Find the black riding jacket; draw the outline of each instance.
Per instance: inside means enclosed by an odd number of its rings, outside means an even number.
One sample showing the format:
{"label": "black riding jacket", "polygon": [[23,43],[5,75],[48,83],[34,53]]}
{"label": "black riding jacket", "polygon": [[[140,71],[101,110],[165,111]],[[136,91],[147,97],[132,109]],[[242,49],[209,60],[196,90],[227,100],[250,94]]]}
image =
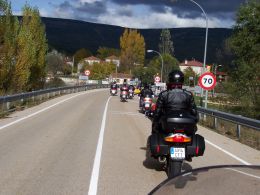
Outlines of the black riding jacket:
{"label": "black riding jacket", "polygon": [[118,86],[116,85],[118,84],[111,84],[110,88],[112,89],[116,88],[116,90]]}
{"label": "black riding jacket", "polygon": [[166,115],[174,111],[178,110],[182,110],[186,111],[197,118],[198,120],[196,105],[192,93],[183,89],[169,89],[171,90],[166,90],[160,93],[156,104],[156,109],[154,114],[154,118],[153,123],[158,123],[160,118],[162,115]]}
{"label": "black riding jacket", "polygon": [[140,96],[141,98],[145,98],[147,95],[152,96],[153,95],[153,91],[150,89],[143,89],[140,94],[142,94]]}

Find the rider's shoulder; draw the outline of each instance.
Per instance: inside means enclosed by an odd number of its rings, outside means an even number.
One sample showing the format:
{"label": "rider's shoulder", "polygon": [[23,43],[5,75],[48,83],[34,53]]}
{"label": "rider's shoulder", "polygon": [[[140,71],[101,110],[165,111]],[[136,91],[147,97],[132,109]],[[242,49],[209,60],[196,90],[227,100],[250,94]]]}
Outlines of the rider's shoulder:
{"label": "rider's shoulder", "polygon": [[193,95],[192,92],[189,91],[185,89],[183,89],[183,92],[188,95],[191,96]]}
{"label": "rider's shoulder", "polygon": [[160,92],[159,96],[162,96],[163,97],[167,95],[168,91],[166,90],[164,90]]}

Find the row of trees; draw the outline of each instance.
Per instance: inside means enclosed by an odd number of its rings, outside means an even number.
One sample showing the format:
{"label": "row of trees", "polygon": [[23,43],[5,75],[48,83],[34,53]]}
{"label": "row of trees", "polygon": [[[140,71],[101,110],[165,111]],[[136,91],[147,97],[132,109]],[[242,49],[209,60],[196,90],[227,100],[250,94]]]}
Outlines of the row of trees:
{"label": "row of trees", "polygon": [[234,56],[233,65],[229,70],[228,74],[230,77],[229,81],[225,87],[226,91],[232,95],[234,99],[238,100],[245,110],[249,110],[252,112],[252,116],[260,119],[260,55],[260,2],[257,0],[250,0],[241,6],[237,14],[236,24],[234,27],[234,32],[232,36],[227,40],[228,46],[228,51],[231,51],[233,56]]}
{"label": "row of trees", "polygon": [[44,25],[42,24],[39,12],[37,8],[32,8],[26,4],[23,8],[23,15],[20,21],[12,15],[11,6],[7,0],[0,0],[0,10],[1,14],[0,21],[0,94],[27,91],[39,89],[43,87],[45,80],[45,67],[46,63],[47,43]]}

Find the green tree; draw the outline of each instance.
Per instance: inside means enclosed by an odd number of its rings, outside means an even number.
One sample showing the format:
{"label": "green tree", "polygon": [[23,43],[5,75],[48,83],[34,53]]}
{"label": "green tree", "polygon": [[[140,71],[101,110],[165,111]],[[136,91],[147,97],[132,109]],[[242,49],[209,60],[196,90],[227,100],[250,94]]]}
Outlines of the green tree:
{"label": "green tree", "polygon": [[101,80],[106,78],[109,77],[110,74],[115,71],[115,64],[111,63],[95,63],[91,66],[86,67],[89,68],[91,72],[90,79],[97,80]]}
{"label": "green tree", "polygon": [[154,77],[158,71],[157,70],[155,67],[151,66],[145,67],[140,66],[135,68],[134,67],[133,73],[134,77],[138,78],[144,83],[153,83],[154,81]]}
{"label": "green tree", "polygon": [[51,74],[56,75],[58,71],[59,72],[63,71],[61,72],[63,72],[64,66],[64,59],[62,55],[55,50],[53,50],[53,51],[47,54],[46,61],[47,61],[46,70],[49,73],[53,73]]}
{"label": "green tree", "polygon": [[45,27],[42,22],[40,16],[39,10],[36,8],[30,8],[30,19],[28,27],[31,35],[32,35],[32,38],[33,44],[35,48],[35,61],[30,68],[30,76],[28,86],[27,86],[29,90],[34,90],[43,88],[45,80],[46,72],[45,73],[46,61],[46,57],[48,48],[47,41],[45,34]]}
{"label": "green tree", "polygon": [[30,22],[31,9],[27,4],[23,9],[23,15],[21,27],[17,38],[17,59],[15,67],[14,74],[12,82],[12,87],[13,85],[14,92],[21,92],[27,90],[27,85],[29,82],[30,74],[30,70],[33,65],[36,64],[36,57],[35,59],[36,52],[36,48],[34,44],[33,43],[33,36],[30,32],[30,30],[29,26]]}
{"label": "green tree", "polygon": [[[180,70],[179,69],[178,63],[179,64],[178,60],[169,54],[164,54],[163,56],[162,54],[163,62],[163,72],[162,77],[164,78],[160,78],[164,81],[162,82],[166,82],[168,78],[168,74],[173,70],[176,69]],[[154,67],[159,75],[160,76],[161,74],[162,62],[160,57],[155,57],[149,64]]]}
{"label": "green tree", "polygon": [[143,66],[144,62],[145,54],[145,43],[144,38],[137,30],[125,29],[124,33],[123,34],[120,38],[121,57],[120,62],[120,70],[124,72],[127,72],[132,69],[137,65],[139,65]]}
{"label": "green tree", "polygon": [[77,64],[83,59],[92,55],[92,54],[89,50],[85,48],[80,48],[82,49],[77,50],[74,55],[74,72],[77,72]]}
{"label": "green tree", "polygon": [[103,60],[108,57],[113,55],[116,56],[120,56],[120,51],[119,49],[104,47],[99,47],[99,49],[97,51],[98,55],[97,53],[97,57]]}
{"label": "green tree", "polygon": [[[184,84],[187,85],[194,86],[198,81],[198,77],[200,76],[196,74],[191,67],[186,68],[183,72],[184,72]],[[191,76],[192,78],[194,79],[190,80]]]}
{"label": "green tree", "polygon": [[13,76],[13,72],[16,60],[15,55],[16,57],[17,43],[17,36],[19,29],[19,23],[17,17],[12,16],[11,6],[7,1],[1,0],[0,3],[0,11],[2,16],[0,18],[0,94],[4,94],[11,90],[12,86],[11,85],[11,80]]}
{"label": "green tree", "polygon": [[162,31],[160,37],[159,49],[161,54],[168,54],[173,55],[174,51],[173,43],[171,39],[171,34],[169,29],[162,29]]}
{"label": "green tree", "polygon": [[259,114],[260,110],[260,87],[260,46],[259,42],[260,38],[260,2],[256,0],[251,0],[241,6],[237,14],[236,24],[234,28],[234,32],[230,40],[231,46],[235,55],[235,60],[236,68],[230,72],[231,78],[231,83],[233,91],[233,95],[239,97],[242,104],[244,104],[245,108],[250,107],[254,108]]}

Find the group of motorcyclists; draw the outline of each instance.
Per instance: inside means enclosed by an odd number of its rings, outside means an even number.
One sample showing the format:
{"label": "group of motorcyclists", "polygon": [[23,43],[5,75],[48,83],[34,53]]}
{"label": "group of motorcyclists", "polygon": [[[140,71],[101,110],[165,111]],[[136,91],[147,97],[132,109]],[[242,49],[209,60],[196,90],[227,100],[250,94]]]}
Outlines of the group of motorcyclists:
{"label": "group of motorcyclists", "polygon": [[[121,101],[126,101],[128,99],[132,99],[134,96],[135,87],[132,84],[128,85],[125,79],[124,82],[122,86],[120,88],[120,97]],[[117,91],[119,87],[116,82],[115,80],[111,85],[110,88],[110,94],[112,95],[116,95],[117,93]]]}
{"label": "group of motorcyclists", "polygon": [[[196,106],[194,100],[192,93],[186,90],[182,89],[182,87],[184,80],[184,75],[181,71],[177,70],[173,70],[173,71],[169,73],[168,77],[167,90],[162,91],[159,95],[156,102],[156,109],[154,114],[153,127],[153,132],[158,131],[158,121],[162,115],[166,115],[177,110],[184,110],[190,112],[190,114],[197,118],[198,118]],[[147,83],[144,83],[141,91],[139,95],[139,104],[140,110],[144,104],[145,97],[154,98],[154,94],[153,92]],[[122,93],[126,91],[126,98],[127,100],[130,96],[134,97],[135,86],[131,84],[129,86],[125,79],[120,88],[120,98]],[[116,94],[119,87],[115,80],[110,87],[111,96],[114,89]]]}
{"label": "group of motorcyclists", "polygon": [[[197,134],[195,134],[197,130],[198,115],[196,105],[192,93],[182,88],[184,81],[184,74],[179,70],[173,70],[168,76],[167,89],[160,92],[155,103],[153,91],[150,88],[148,84],[143,84],[143,88],[139,94],[140,98],[139,103],[140,110],[147,116],[152,116],[149,114],[153,114],[151,135],[148,137],[147,146],[147,150],[151,152],[150,156],[157,159],[165,164],[167,168],[167,173],[170,178],[180,173],[183,160],[191,161],[193,156],[202,156],[205,149],[205,142],[203,137]],[[126,92],[126,98],[128,98],[130,88],[134,92],[135,87],[124,82],[120,89],[120,96]],[[116,83],[111,84],[111,91],[114,86],[118,87]],[[152,108],[153,107],[155,109],[151,112]]]}

